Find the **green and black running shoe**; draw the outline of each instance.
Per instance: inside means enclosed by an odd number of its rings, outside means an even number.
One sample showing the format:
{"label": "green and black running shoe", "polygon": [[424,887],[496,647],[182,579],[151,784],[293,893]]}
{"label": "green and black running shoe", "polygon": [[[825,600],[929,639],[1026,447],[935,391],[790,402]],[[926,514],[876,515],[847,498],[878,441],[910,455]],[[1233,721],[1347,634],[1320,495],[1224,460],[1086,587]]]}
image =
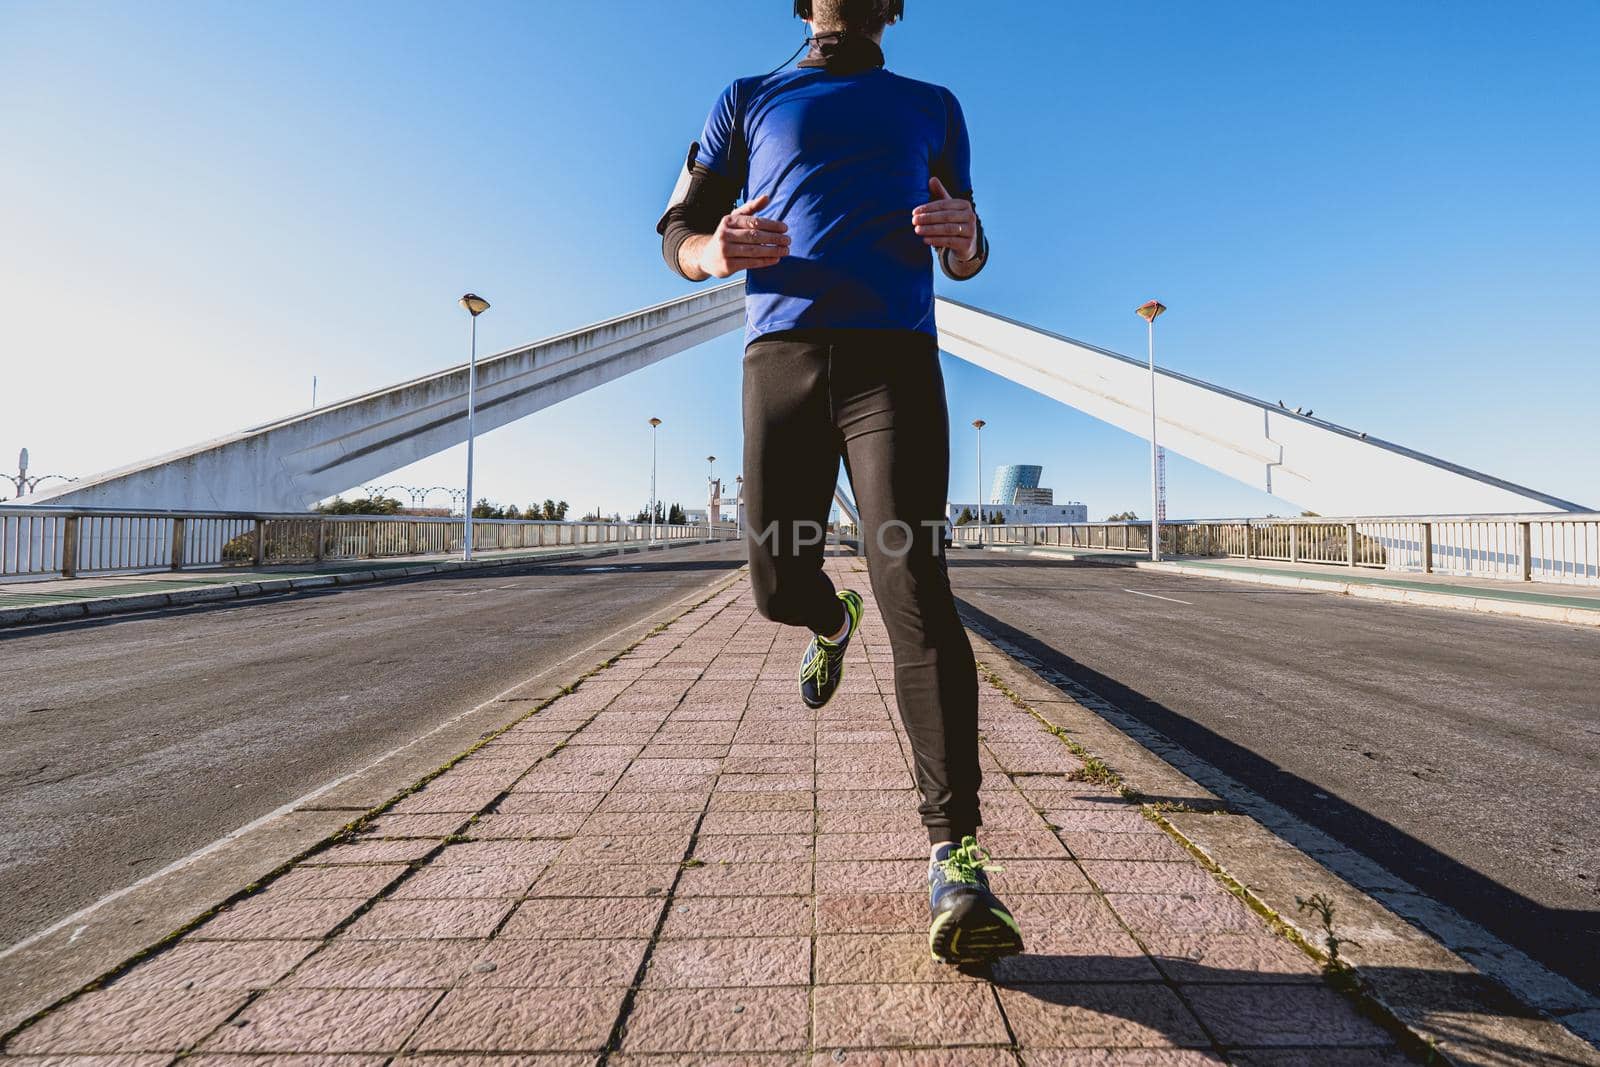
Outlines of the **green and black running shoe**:
{"label": "green and black running shoe", "polygon": [[801,698],[809,708],[818,709],[824,706],[836,691],[843,677],[845,650],[859,625],[864,605],[859,594],[851,590],[843,590],[835,594],[845,607],[850,625],[843,640],[835,643],[815,634],[801,661],[798,677]]}
{"label": "green and black running shoe", "polygon": [[1014,917],[990,890],[984,869],[1001,870],[989,864],[989,857],[972,836],[966,836],[959,845],[943,845],[935,854],[929,870],[931,924],[928,944],[934,961],[959,965],[981,964],[1023,951],[1021,931]]}

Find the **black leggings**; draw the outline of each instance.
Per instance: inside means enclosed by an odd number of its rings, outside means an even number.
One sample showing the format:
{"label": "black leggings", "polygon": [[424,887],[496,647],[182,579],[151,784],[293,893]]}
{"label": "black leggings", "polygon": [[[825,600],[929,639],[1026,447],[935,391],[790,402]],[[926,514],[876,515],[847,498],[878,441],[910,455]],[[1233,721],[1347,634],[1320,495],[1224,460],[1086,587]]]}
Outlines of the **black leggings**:
{"label": "black leggings", "polygon": [[949,464],[948,414],[936,340],[926,333],[902,330],[795,330],[766,335],[748,344],[743,361],[744,481],[749,556],[755,604],[766,618],[828,634],[843,623],[842,608],[822,567],[824,531],[842,455],[859,513],[871,585],[892,645],[898,709],[912,745],[922,820],[932,841],[958,840],[978,826],[977,674],[971,646],[957,614],[945,567],[943,536]]}

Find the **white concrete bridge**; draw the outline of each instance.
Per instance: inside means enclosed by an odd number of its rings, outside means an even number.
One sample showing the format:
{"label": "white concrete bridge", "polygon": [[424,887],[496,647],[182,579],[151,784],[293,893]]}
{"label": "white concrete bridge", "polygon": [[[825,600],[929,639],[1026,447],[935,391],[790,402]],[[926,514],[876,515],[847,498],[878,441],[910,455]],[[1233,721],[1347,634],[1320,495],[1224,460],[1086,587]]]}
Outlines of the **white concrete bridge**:
{"label": "white concrete bridge", "polygon": [[[209,511],[295,511],[465,441],[467,366],[463,365],[37,493],[16,503]],[[1157,430],[1164,447],[1296,505],[1325,514],[1516,513],[1583,511],[1580,505],[1179,374],[1161,369],[1158,373]],[[488,431],[743,326],[743,284],[740,280],[478,360],[477,407],[478,430]],[[937,313],[943,350],[1144,438],[1150,433],[1149,384],[1145,363],[942,298]]]}

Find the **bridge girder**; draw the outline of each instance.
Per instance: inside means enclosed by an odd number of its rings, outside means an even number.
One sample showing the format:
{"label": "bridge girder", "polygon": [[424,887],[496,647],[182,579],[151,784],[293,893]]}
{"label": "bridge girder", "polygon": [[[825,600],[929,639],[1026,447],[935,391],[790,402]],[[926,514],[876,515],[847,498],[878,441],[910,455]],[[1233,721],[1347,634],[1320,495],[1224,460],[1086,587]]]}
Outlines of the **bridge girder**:
{"label": "bridge girder", "polygon": [[[17,503],[242,511],[295,511],[465,441],[467,366],[463,365],[32,495]],[[1158,372],[1158,437],[1167,448],[1298,505],[1326,514],[1500,513],[1585,510],[1566,501],[1182,375]],[[478,360],[477,424],[482,432],[493,429],[728,332],[743,324],[743,281],[729,283]],[[942,298],[936,312],[944,351],[1147,439],[1150,383],[1142,362]]]}

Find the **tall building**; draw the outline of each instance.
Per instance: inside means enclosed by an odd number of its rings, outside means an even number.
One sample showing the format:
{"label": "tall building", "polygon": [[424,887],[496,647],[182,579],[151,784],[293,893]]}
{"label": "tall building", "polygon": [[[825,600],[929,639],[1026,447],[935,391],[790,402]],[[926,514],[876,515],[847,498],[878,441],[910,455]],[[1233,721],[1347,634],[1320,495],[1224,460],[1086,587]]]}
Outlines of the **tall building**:
{"label": "tall building", "polygon": [[[1042,472],[1042,465],[1010,464],[997,467],[990,498],[986,503],[1004,505],[1018,503],[1017,495],[1019,491],[1038,491]],[[1049,500],[1044,500],[1037,503],[1049,503]],[[1046,495],[1051,492],[1045,489]]]}
{"label": "tall building", "polygon": [[998,516],[1001,522],[1012,524],[1050,524],[1087,522],[1087,507],[1081,502],[1054,503],[1052,489],[1041,487],[1042,465],[1010,464],[996,468],[990,500],[980,504],[949,503],[948,518],[954,524],[964,511],[986,523]]}

